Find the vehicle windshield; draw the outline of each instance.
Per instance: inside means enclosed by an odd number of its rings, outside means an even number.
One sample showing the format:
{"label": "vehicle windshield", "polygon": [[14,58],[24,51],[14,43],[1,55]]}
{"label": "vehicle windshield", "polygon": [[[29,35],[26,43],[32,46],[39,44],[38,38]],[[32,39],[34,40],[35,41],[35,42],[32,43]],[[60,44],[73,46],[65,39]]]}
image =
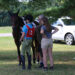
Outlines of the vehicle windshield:
{"label": "vehicle windshield", "polygon": [[65,25],[69,26],[70,25],[75,25],[75,20],[71,19],[62,19]]}

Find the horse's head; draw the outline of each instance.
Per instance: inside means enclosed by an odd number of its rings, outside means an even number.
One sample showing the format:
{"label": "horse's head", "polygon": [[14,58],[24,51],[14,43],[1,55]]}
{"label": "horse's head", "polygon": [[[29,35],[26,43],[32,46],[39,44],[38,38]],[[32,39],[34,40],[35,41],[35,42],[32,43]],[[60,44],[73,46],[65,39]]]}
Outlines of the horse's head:
{"label": "horse's head", "polygon": [[18,15],[19,11],[16,13],[8,12],[10,16],[11,20],[12,27],[16,26],[16,22],[18,21]]}
{"label": "horse's head", "polygon": [[20,27],[24,25],[23,19],[22,18],[18,16],[19,11],[16,13],[8,12],[10,16],[11,20],[12,28]]}

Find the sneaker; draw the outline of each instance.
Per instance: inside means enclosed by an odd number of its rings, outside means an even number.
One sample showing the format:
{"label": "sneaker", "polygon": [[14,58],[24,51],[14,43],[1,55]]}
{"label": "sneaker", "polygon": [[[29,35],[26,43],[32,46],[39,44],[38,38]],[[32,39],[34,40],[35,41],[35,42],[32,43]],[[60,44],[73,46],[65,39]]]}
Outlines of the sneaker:
{"label": "sneaker", "polygon": [[54,70],[54,67],[52,66],[48,69],[53,70]]}
{"label": "sneaker", "polygon": [[25,70],[27,68],[23,67],[22,66],[22,70]]}
{"label": "sneaker", "polygon": [[43,67],[43,68],[46,72],[48,69],[47,67]]}
{"label": "sneaker", "polygon": [[39,68],[43,68],[44,64],[43,66],[43,63],[40,63]]}
{"label": "sneaker", "polygon": [[31,70],[31,67],[28,67],[28,70]]}
{"label": "sneaker", "polygon": [[31,65],[29,65],[27,69],[30,70],[31,70]]}

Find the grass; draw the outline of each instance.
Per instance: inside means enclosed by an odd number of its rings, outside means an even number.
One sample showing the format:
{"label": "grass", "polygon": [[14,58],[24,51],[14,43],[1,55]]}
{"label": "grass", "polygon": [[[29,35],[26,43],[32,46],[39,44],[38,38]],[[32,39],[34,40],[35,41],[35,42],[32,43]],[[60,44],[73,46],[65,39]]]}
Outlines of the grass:
{"label": "grass", "polygon": [[[14,43],[14,41],[12,37],[0,37],[0,75],[75,75],[75,69],[74,71],[75,67],[75,60],[73,59],[75,56],[75,47],[74,45],[70,46],[68,46],[62,43],[54,43],[53,52],[54,62],[55,70],[53,71],[47,70],[49,71],[45,71],[41,69],[35,68],[39,65],[38,64],[34,64],[32,65],[32,69],[31,71],[27,70],[24,70],[24,72],[21,68],[21,66],[18,66],[17,53],[16,47]],[[26,67],[27,65],[27,60],[26,62]],[[49,66],[49,62],[48,60],[48,64]]]}
{"label": "grass", "polygon": [[12,31],[12,27],[10,26],[6,27],[0,27],[0,33],[11,33]]}
{"label": "grass", "polygon": [[[32,64],[32,69],[31,71],[27,70],[24,70],[24,72],[21,68],[21,66],[18,66],[17,52],[16,47],[14,43],[13,37],[0,37],[0,75],[75,75],[75,69],[74,71],[75,67],[75,59],[72,58],[75,58],[75,45],[69,46],[63,43],[54,43],[53,48],[54,65],[54,69],[55,67],[54,71],[49,71],[51,70],[45,71],[41,69],[36,68],[38,67],[38,64]],[[11,27],[0,27],[0,33],[8,33],[12,32],[12,31]],[[27,65],[27,58],[26,60],[26,67]],[[48,61],[48,67],[49,65],[49,59]]]}

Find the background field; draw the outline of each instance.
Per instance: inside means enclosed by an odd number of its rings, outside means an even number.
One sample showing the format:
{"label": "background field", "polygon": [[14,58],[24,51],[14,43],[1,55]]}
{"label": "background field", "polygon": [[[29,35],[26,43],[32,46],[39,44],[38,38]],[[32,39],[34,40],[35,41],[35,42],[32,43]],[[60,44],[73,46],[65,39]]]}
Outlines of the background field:
{"label": "background field", "polygon": [[[23,71],[21,68],[21,66],[18,66],[17,53],[16,47],[14,43],[14,41],[12,37],[0,37],[0,75],[75,75],[75,58],[74,60],[75,56],[75,45],[70,46],[66,45],[63,43],[54,43],[53,46],[54,46],[53,49],[54,65],[54,71],[47,70],[49,71],[45,71],[42,69],[38,69],[37,66],[38,68],[38,64],[32,64],[32,69],[31,71],[25,70]],[[27,60],[26,62],[26,67],[27,65]],[[49,66],[49,62],[48,60],[48,64]],[[9,26],[7,29],[8,31]]]}
{"label": "background field", "polygon": [[12,27],[10,26],[6,26],[8,27],[0,27],[0,33],[11,33],[12,31]]}

